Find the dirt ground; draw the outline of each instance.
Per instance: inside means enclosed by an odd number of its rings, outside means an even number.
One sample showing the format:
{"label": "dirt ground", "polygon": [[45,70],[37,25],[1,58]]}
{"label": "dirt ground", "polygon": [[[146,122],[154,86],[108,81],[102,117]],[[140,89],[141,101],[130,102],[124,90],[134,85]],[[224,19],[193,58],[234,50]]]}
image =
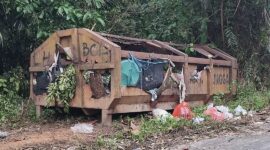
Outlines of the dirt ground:
{"label": "dirt ground", "polygon": [[[115,134],[119,129],[128,130],[130,127],[126,124],[120,121],[119,122],[115,121],[113,127],[105,127],[93,120],[83,120],[82,122],[88,123],[94,125],[94,132],[89,134],[83,134],[73,133],[70,128],[78,121],[69,122],[63,121],[37,123],[25,125],[21,128],[6,130],[10,134],[5,138],[0,140],[0,150],[19,149],[25,149],[29,150],[36,149],[67,149],[71,150],[76,149],[98,149],[100,148],[95,146],[97,138],[102,135],[107,136]],[[269,117],[270,109],[269,108],[261,112],[255,113],[252,117],[248,117],[243,119],[222,124],[223,125],[217,124],[216,126],[204,124],[206,125],[202,128],[193,128],[185,127],[165,133],[155,134],[141,142],[133,140],[127,136],[116,143],[116,149],[184,149],[189,147],[189,144],[194,142],[217,137],[245,135],[270,132],[270,128],[266,128],[265,124],[270,121]],[[118,129],[114,127],[118,125]],[[112,149],[107,147],[106,149]]]}
{"label": "dirt ground", "polygon": [[[107,134],[105,133],[112,134],[111,129],[107,127],[103,127],[97,123],[94,127],[94,132],[90,134],[77,134],[72,132],[70,127],[74,125],[61,122],[57,123],[51,123],[42,125],[38,124],[34,125],[30,125],[27,127],[22,128],[8,131],[10,136],[4,139],[0,139],[1,150],[7,149],[54,149],[52,148],[61,149],[65,149],[79,145],[85,143],[91,143],[95,140],[98,135],[103,134]],[[84,122],[87,123],[92,124],[92,122]]]}

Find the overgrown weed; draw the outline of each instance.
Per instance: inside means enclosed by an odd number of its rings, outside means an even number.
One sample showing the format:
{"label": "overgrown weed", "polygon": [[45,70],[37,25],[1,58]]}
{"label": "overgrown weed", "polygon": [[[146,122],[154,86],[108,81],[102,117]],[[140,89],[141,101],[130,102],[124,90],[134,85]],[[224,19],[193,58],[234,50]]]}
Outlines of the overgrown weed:
{"label": "overgrown weed", "polygon": [[239,105],[241,105],[244,109],[249,110],[259,111],[266,107],[270,104],[270,91],[265,89],[259,90],[256,89],[255,85],[249,82],[245,82],[247,83],[237,85],[237,94],[231,99],[226,98],[224,94],[223,93],[219,93],[215,95],[214,94],[213,101],[215,105],[225,105],[232,109],[236,108]]}
{"label": "overgrown weed", "polygon": [[[108,148],[108,143],[103,141],[108,141],[108,139],[115,142],[109,142],[110,144],[117,145],[118,142],[125,138],[130,138],[130,140],[135,141],[141,142],[150,137],[154,135],[162,136],[162,134],[174,131],[182,130],[186,127],[192,130],[205,131],[218,131],[216,132],[227,130],[235,131],[234,125],[229,122],[223,121],[225,122],[219,122],[211,120],[209,117],[204,115],[203,113],[207,108],[206,105],[195,107],[192,110],[195,116],[205,118],[204,122],[200,124],[195,124],[190,120],[180,119],[168,118],[164,120],[157,119],[153,119],[143,116],[135,122],[140,122],[139,129],[139,134],[133,134],[130,132],[126,133],[126,131],[121,131],[115,134],[110,137],[102,137],[106,139],[98,139],[99,146],[104,146]],[[260,91],[256,89],[254,85],[250,83],[240,84],[237,87],[237,95],[231,99],[226,99],[225,95],[222,93],[217,94],[213,97],[213,101],[215,105],[223,105],[228,106],[232,110],[239,105],[243,106],[245,109],[259,111],[266,107],[270,104],[270,91],[266,90],[262,90]],[[127,119],[129,124],[134,120],[128,117]]]}
{"label": "overgrown weed", "polygon": [[21,116],[21,113],[23,109],[22,104],[24,104],[26,101],[25,95],[23,94],[28,86],[28,82],[25,78],[23,69],[19,67],[11,70],[12,71],[7,72],[2,75],[0,75],[0,120],[0,126],[5,125],[11,122],[15,122],[19,120]]}

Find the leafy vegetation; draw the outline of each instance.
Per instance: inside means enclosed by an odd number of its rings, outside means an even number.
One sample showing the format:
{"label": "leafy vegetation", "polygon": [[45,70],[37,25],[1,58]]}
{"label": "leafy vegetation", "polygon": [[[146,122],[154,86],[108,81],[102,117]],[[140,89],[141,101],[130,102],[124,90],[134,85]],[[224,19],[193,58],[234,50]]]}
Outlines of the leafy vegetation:
{"label": "leafy vegetation", "polygon": [[56,102],[63,105],[64,107],[64,111],[67,112],[68,112],[69,108],[69,103],[73,98],[75,94],[76,84],[76,74],[75,67],[72,65],[70,65],[66,68],[65,68],[64,72],[59,75],[59,77],[57,77],[56,81],[49,84],[48,89],[48,94],[46,98],[47,102],[48,106],[49,105],[54,102]]}
{"label": "leafy vegetation", "polygon": [[[24,64],[30,60],[30,53],[45,39],[53,32],[56,30],[69,28],[82,27],[90,28],[90,29],[95,27],[104,26],[104,21],[98,10],[106,3],[102,0],[83,0],[79,1],[67,0],[11,0],[13,1],[6,0],[2,0],[0,3],[0,51],[2,52],[0,58],[0,73],[10,69],[17,66],[17,65]],[[27,71],[28,65],[24,65],[25,68]]]}
{"label": "leafy vegetation", "polygon": [[21,106],[24,100],[23,92],[24,88],[29,86],[23,81],[25,80],[22,68],[16,68],[6,73],[2,76],[0,76],[0,124],[4,123],[8,121],[15,121],[20,118],[18,118],[21,111]]}
{"label": "leafy vegetation", "polygon": [[141,0],[132,1],[128,0],[117,0],[114,5],[102,13],[105,18],[106,25],[103,30],[107,32],[123,35],[128,35],[134,37],[156,39],[167,41],[172,41],[178,43],[207,43],[215,46],[234,56],[238,59],[240,72],[240,77],[255,83],[258,89],[270,86],[269,73],[270,64],[268,60],[270,59],[269,34],[269,2],[266,0],[225,1],[205,0],[176,0],[172,1],[162,0],[151,0],[147,1]]}
{"label": "leafy vegetation", "polygon": [[140,131],[139,134],[137,134],[133,135],[133,138],[140,141],[144,140],[145,138],[150,136],[151,135],[159,133],[163,133],[171,130],[176,129],[180,127],[188,126],[192,126],[192,121],[187,120],[183,119],[176,120],[175,118],[171,118],[169,117],[164,121],[163,121],[159,119],[149,119],[147,120],[142,117],[141,121],[142,123],[140,127]]}
{"label": "leafy vegetation", "polygon": [[243,84],[239,84],[237,87],[237,93],[235,97],[230,99],[226,98],[224,94],[222,93],[216,94],[213,99],[215,104],[218,105],[226,105],[230,108],[233,109],[237,107],[239,105],[243,106],[245,109],[250,110],[258,111],[261,110],[266,107],[270,104],[270,91],[268,90],[262,90],[258,91],[254,85],[253,83],[249,83],[247,82]]}
{"label": "leafy vegetation", "polygon": [[[96,140],[93,144],[85,146],[84,148],[93,149],[117,149],[121,148],[124,149],[128,149],[127,145],[134,147],[134,144],[140,146],[144,143],[152,143],[156,139],[160,139],[160,137],[164,137],[168,138],[166,135],[170,135],[169,138],[175,137],[175,136],[180,137],[182,136],[185,137],[189,135],[200,134],[202,135],[210,133],[206,131],[211,131],[211,133],[217,133],[221,131],[235,130],[234,125],[230,124],[226,122],[215,122],[210,120],[206,120],[206,121],[200,124],[195,124],[188,120],[180,119],[179,120],[172,118],[168,118],[162,121],[157,119],[150,119],[145,116],[141,116],[141,118],[127,118],[128,123],[134,122],[139,123],[139,133],[135,134],[131,131],[134,129],[123,129],[123,124],[118,122],[114,123],[114,130],[119,131],[111,135],[102,135],[98,136]],[[124,126],[124,128],[128,126]]]}

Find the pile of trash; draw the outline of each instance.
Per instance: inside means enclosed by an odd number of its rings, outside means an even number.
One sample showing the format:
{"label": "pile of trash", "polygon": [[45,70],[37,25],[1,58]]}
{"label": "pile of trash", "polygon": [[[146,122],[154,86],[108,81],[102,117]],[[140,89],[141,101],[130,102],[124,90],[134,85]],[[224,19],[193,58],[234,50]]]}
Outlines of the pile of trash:
{"label": "pile of trash", "polygon": [[[252,115],[251,112],[247,112],[241,105],[238,105],[234,110],[230,110],[229,107],[221,105],[222,106],[214,106],[213,102],[212,104],[211,102],[203,113],[204,116],[208,116],[211,120],[217,121],[234,120],[232,119],[236,120],[241,119],[241,116]],[[187,102],[182,102],[176,106],[172,114],[169,113],[165,110],[157,108],[152,110],[153,114],[154,118],[155,118],[159,119],[163,121],[167,119],[166,118],[170,117],[173,118],[182,118],[188,120],[192,120],[194,124],[195,123],[201,123],[206,120],[205,119],[205,118],[197,116],[192,112],[192,110]]]}
{"label": "pile of trash", "polygon": [[139,88],[143,90],[151,96],[151,102],[156,101],[163,91],[167,89],[172,88],[178,89],[179,99],[180,102],[184,101],[185,95],[186,86],[184,80],[183,67],[177,66],[169,59],[165,58],[159,59],[154,59],[144,60],[137,58],[131,54],[129,54],[129,58],[121,61],[121,87],[128,87]]}
{"label": "pile of trash", "polygon": [[71,130],[74,132],[72,133],[88,133],[88,134],[93,132],[93,128],[94,128],[92,124],[86,123],[77,123],[79,124],[75,124],[72,128],[71,126]]}

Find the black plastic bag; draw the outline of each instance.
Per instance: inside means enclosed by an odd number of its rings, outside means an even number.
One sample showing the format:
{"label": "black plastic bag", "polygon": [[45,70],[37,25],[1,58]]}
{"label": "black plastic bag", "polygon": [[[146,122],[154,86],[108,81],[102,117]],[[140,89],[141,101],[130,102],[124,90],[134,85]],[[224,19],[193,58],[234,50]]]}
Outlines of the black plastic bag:
{"label": "black plastic bag", "polygon": [[169,63],[165,60],[158,59],[154,59],[147,61],[141,60],[136,58],[133,56],[131,56],[134,61],[136,62],[139,67],[141,72],[140,77],[140,79],[137,85],[137,87],[138,87],[146,91],[157,88],[161,86],[164,79],[164,74],[165,74],[164,70],[165,66]]}
{"label": "black plastic bag", "polygon": [[47,92],[48,86],[50,82],[50,78],[48,72],[44,71],[45,72],[38,73],[36,79],[36,85],[34,85],[33,89],[35,94],[37,95],[41,95],[46,92]]}

